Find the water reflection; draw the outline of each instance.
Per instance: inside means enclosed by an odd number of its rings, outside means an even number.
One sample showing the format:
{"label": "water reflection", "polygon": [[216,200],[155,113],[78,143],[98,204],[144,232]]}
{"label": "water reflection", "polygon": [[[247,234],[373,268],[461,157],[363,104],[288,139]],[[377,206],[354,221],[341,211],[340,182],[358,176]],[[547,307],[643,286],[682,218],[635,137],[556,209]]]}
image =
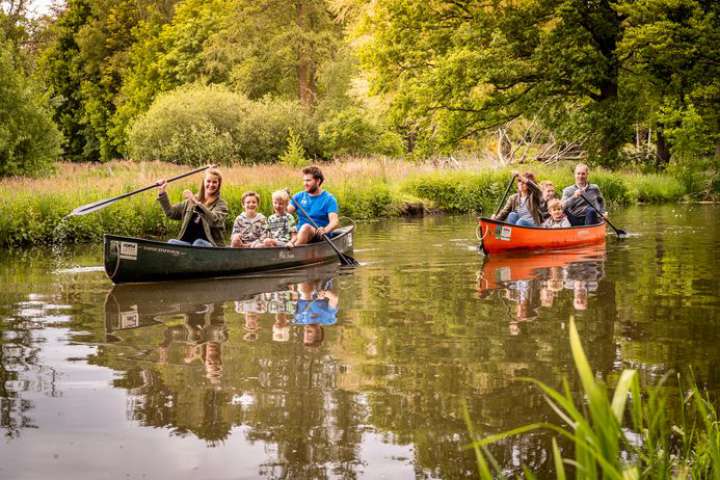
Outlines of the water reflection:
{"label": "water reflection", "polygon": [[[477,472],[464,419],[465,408],[482,433],[493,433],[531,422],[557,420],[538,390],[519,378],[534,377],[556,387],[570,374],[570,388],[578,391],[566,331],[568,317],[574,315],[593,370],[613,382],[621,368],[636,367],[649,383],[668,371],[691,366],[704,384],[719,386],[717,345],[720,320],[720,284],[717,277],[720,233],[716,206],[693,218],[660,208],[633,210],[617,222],[639,235],[623,243],[607,242],[606,250],[572,250],[552,254],[481,258],[474,251],[472,220],[464,217],[431,217],[419,220],[366,223],[356,246],[366,265],[347,276],[319,269],[266,278],[112,287],[101,272],[46,266],[42,252],[25,259],[0,259],[0,396],[0,427],[8,438],[0,448],[0,478],[46,478],[55,474],[77,478],[130,477],[231,478],[235,476],[285,478],[474,478]],[[493,452],[509,477],[527,464],[544,478],[552,463],[548,434],[535,433],[493,446]],[[96,265],[102,253],[88,250],[86,265]]]}
{"label": "water reflection", "polygon": [[[260,406],[284,417],[277,407],[293,400],[281,389],[269,394],[247,386],[259,382],[262,387],[275,390],[277,385],[290,386],[306,373],[311,384],[315,369],[324,368],[313,355],[323,343],[326,328],[336,324],[339,296],[335,286],[337,270],[329,266],[291,274],[249,279],[189,282],[147,286],[122,285],[114,287],[107,296],[105,303],[105,318],[107,349],[105,353],[106,365],[122,369],[116,362],[129,357],[131,362],[124,377],[114,384],[129,390],[128,411],[131,419],[147,426],[170,428],[177,435],[194,434],[212,446],[227,439],[233,427],[256,418]],[[287,368],[303,361],[309,362],[307,372]],[[263,430],[273,425],[273,421],[260,414]],[[314,405],[316,419],[320,419],[323,406],[322,402]],[[274,351],[272,356],[263,350],[281,346],[285,351]]]}
{"label": "water reflection", "polygon": [[572,292],[572,306],[577,311],[584,311],[588,309],[588,298],[597,292],[601,281],[604,277],[604,264],[606,259],[605,244],[575,249],[545,253],[516,256],[495,255],[485,258],[482,269],[477,273],[477,290],[480,298],[486,298],[494,294],[513,304],[509,328],[511,335],[519,335],[521,322],[530,322],[537,317],[540,309],[551,309],[568,292]]}

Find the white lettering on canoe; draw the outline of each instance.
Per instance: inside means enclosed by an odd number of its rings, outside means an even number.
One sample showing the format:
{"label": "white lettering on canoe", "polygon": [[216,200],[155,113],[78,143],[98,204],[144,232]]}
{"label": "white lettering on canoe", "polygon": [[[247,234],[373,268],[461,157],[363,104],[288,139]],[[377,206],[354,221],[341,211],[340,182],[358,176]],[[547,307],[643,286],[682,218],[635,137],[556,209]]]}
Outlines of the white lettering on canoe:
{"label": "white lettering on canoe", "polygon": [[138,246],[136,243],[128,242],[120,242],[119,255],[119,259],[132,260],[137,260],[137,254]]}
{"label": "white lettering on canoe", "polygon": [[181,251],[167,248],[159,247],[147,246],[143,246],[144,250],[153,252],[175,256],[182,256],[186,255],[186,252]]}

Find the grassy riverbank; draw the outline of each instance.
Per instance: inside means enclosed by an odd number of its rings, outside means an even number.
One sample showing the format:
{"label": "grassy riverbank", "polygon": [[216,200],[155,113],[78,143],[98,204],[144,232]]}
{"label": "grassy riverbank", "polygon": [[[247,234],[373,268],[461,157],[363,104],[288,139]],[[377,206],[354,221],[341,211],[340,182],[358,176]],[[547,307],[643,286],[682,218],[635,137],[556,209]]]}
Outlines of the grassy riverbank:
{"label": "grassy riverbank", "polygon": [[[63,217],[78,206],[133,190],[161,178],[181,174],[187,168],[159,162],[132,163],[119,161],[100,165],[60,164],[54,176],[39,179],[11,178],[0,181],[0,247],[48,243],[97,241],[106,232],[140,236],[162,236],[177,230],[177,224],[165,218],[157,204],[154,192],[147,192],[121,201],[103,210],[81,217],[72,217],[62,222]],[[420,165],[399,161],[378,159],[335,163],[322,166],[327,178],[325,187],[338,198],[342,214],[358,220],[402,215],[408,203],[422,202],[426,208],[452,213],[461,213],[493,210],[509,179],[509,170],[490,170],[479,165],[466,165],[460,170],[437,169],[431,165]],[[231,210],[228,226],[241,210],[241,195],[248,190],[260,192],[262,212],[270,213],[270,192],[287,186],[296,191],[301,187],[299,170],[279,165],[224,167],[223,195]],[[598,183],[610,204],[623,205],[639,202],[667,202],[681,200],[687,193],[682,183],[668,175],[644,175],[633,173],[594,171],[590,177],[593,182]],[[550,179],[559,187],[572,183],[571,166],[533,168],[538,179]],[[198,188],[200,175],[173,183],[169,188],[171,199],[178,201],[183,188]]]}

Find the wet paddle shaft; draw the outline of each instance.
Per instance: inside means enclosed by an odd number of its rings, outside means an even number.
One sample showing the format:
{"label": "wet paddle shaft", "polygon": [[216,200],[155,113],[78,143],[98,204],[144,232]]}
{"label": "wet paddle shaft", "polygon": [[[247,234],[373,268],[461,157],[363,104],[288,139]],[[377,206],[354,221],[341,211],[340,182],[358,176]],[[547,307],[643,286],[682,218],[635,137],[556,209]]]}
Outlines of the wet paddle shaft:
{"label": "wet paddle shaft", "polygon": [[[347,266],[358,266],[361,264],[352,257],[344,254],[339,250],[325,233],[323,233],[322,237],[331,247],[335,252],[342,265]],[[317,229],[320,228],[314,220],[309,216],[300,203],[295,201],[291,198],[292,204],[298,208],[308,220],[311,225]]]}
{"label": "wet paddle shaft", "polygon": [[[112,198],[101,200],[78,207],[66,216],[79,216],[100,210],[120,200],[157,187],[158,183],[153,183],[153,184]],[[214,167],[214,165],[207,165],[168,179],[165,181],[168,183],[187,177]]]}

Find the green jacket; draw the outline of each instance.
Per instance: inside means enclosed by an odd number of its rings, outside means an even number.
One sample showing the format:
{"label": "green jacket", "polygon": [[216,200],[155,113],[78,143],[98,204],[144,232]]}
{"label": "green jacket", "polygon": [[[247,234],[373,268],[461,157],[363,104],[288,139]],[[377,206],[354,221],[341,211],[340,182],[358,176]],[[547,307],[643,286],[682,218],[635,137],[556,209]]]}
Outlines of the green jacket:
{"label": "green jacket", "polygon": [[[207,206],[201,203],[195,204],[200,215],[204,232],[209,241],[215,246],[224,246],[225,220],[228,213],[228,209],[227,204],[219,196],[213,203]],[[158,200],[166,216],[172,219],[183,221],[177,238],[182,238],[193,215],[193,208],[188,208],[190,203],[186,200],[175,205],[171,205],[167,193],[163,192],[158,196]]]}
{"label": "green jacket", "polygon": [[[528,184],[528,195],[529,193],[527,207],[536,225],[539,226],[543,223],[541,208],[542,199],[540,191],[536,189],[532,186]],[[510,196],[502,210],[498,214],[496,218],[501,221],[505,220],[511,212],[516,211],[519,205],[519,192]]]}

